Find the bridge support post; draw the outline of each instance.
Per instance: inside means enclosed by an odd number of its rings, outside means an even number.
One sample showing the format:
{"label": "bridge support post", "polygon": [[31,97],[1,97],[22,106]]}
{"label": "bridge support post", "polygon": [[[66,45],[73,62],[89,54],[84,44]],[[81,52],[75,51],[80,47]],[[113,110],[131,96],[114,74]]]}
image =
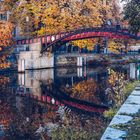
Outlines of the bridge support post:
{"label": "bridge support post", "polygon": [[105,41],[105,46],[104,53],[107,54],[108,52],[108,38],[106,36]]}
{"label": "bridge support post", "polygon": [[83,66],[83,58],[78,56],[77,59],[77,66],[79,67]]}
{"label": "bridge support post", "polygon": [[78,67],[77,70],[77,75],[78,77],[82,77],[83,75],[83,68],[82,67]]}
{"label": "bridge support post", "polygon": [[25,65],[25,59],[19,59],[18,62],[18,72],[22,72],[21,73],[25,72],[25,68],[26,70]]}

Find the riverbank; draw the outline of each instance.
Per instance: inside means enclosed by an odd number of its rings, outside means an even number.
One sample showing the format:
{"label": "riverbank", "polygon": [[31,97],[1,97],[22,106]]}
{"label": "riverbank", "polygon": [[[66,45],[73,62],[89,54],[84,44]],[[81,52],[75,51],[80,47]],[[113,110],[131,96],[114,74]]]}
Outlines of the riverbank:
{"label": "riverbank", "polygon": [[114,117],[106,130],[103,135],[101,139],[102,140],[125,140],[123,139],[132,140],[138,140],[140,137],[139,129],[140,127],[140,118],[139,120],[140,114],[140,84],[138,84],[130,95],[121,107],[117,113]]}

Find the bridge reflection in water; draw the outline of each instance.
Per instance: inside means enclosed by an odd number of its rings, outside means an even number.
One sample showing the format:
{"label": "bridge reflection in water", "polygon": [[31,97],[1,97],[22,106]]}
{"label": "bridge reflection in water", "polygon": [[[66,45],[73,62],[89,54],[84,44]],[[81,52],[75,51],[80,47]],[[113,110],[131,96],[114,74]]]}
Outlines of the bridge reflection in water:
{"label": "bridge reflection in water", "polygon": [[[21,139],[31,139],[36,140],[40,138],[49,139],[62,139],[62,137],[76,137],[81,140],[84,135],[86,140],[91,138],[96,140],[100,138],[104,130],[107,126],[109,122],[108,120],[104,118],[104,111],[108,110],[108,108],[113,106],[120,102],[114,97],[116,96],[106,92],[110,85],[109,80],[112,77],[109,74],[110,69],[114,70],[117,74],[121,74],[124,78],[122,83],[126,80],[132,78],[136,78],[133,76],[139,73],[135,70],[136,64],[130,64],[132,65],[120,66],[119,68],[115,66],[108,67],[86,68],[72,68],[67,69],[63,68],[33,71],[28,71],[24,74],[20,74],[14,76],[14,81],[13,76],[9,78],[12,84],[10,82],[1,88],[1,102],[0,104],[7,115],[3,115],[9,117],[3,117],[3,120],[7,120],[5,124],[2,120],[1,122],[7,134],[5,136],[8,140],[12,135],[12,138],[17,140]],[[119,100],[123,98],[121,93]],[[0,112],[2,117],[2,110]],[[75,135],[78,133],[78,136]]]}

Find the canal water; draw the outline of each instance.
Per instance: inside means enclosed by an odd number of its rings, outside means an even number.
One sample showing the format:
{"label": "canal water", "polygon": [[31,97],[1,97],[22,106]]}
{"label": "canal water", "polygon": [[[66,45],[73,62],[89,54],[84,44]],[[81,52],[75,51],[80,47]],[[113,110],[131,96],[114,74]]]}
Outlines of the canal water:
{"label": "canal water", "polygon": [[99,140],[104,132],[110,121],[110,119],[105,116],[106,112],[111,108],[119,107],[126,98],[126,97],[123,93],[123,89],[126,82],[136,80],[134,79],[139,79],[139,71],[137,68],[138,64],[131,63],[133,64],[121,65],[115,65],[90,68],[85,67],[81,68],[62,68],[42,70],[32,71],[28,71],[24,74],[10,73],[6,73],[0,74],[0,140]]}

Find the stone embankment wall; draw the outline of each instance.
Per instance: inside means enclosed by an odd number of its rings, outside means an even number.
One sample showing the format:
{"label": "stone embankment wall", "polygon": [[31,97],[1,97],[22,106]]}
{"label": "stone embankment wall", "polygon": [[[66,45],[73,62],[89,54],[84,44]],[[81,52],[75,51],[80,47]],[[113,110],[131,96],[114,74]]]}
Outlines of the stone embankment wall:
{"label": "stone embankment wall", "polygon": [[23,72],[28,69],[37,69],[46,68],[50,68],[54,67],[54,58],[53,54],[49,55],[41,55],[40,53],[41,47],[41,43],[34,43],[29,45],[29,50],[27,51],[22,51],[19,53],[18,64],[18,72]]}
{"label": "stone embankment wall", "polygon": [[[33,43],[28,45],[17,46],[17,48],[21,48],[19,49],[18,66],[18,72],[25,72],[25,70],[33,69],[37,69],[52,68],[55,66],[73,66],[71,65],[77,66],[79,67],[83,65],[83,62],[85,62],[85,60],[83,56],[75,55],[73,57],[71,53],[68,57],[66,53],[66,56],[54,56],[53,52],[52,54],[43,53],[45,54],[41,55],[43,54],[40,54],[41,48],[41,42],[37,43]],[[74,60],[76,61],[73,61]]]}

